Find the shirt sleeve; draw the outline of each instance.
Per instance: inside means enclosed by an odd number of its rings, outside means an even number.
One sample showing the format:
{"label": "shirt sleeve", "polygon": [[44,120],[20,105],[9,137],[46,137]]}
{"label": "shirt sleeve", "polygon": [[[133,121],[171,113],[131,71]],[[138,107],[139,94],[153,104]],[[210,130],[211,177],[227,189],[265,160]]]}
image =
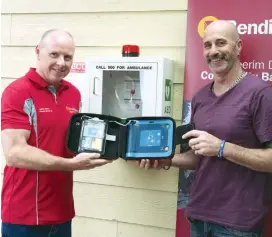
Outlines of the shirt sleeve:
{"label": "shirt sleeve", "polygon": [[1,99],[1,130],[8,129],[22,129],[31,130],[31,116],[30,114],[31,112],[29,108],[29,104],[28,102],[32,99],[30,98],[28,99],[24,94],[24,93],[17,90],[11,87],[7,87],[3,92]]}
{"label": "shirt sleeve", "polygon": [[272,141],[272,87],[266,87],[254,96],[252,103],[253,122],[253,126],[257,137],[261,143]]}

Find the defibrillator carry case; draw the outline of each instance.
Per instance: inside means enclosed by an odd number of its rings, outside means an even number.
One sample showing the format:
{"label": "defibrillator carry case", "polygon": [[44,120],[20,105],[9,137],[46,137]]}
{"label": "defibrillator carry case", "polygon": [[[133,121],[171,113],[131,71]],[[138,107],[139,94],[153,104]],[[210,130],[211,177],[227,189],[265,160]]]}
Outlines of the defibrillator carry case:
{"label": "defibrillator carry case", "polygon": [[170,117],[166,117],[162,116],[158,117],[135,117],[123,119],[114,116],[91,113],[77,113],[72,116],[69,123],[66,141],[67,149],[74,154],[78,154],[82,152],[95,152],[101,154],[101,158],[110,159],[115,159],[122,158],[127,160],[148,159],[168,159],[174,157],[175,149],[177,144],[188,144],[188,141],[181,138],[182,134],[193,128],[193,126],[181,126],[176,129],[176,124],[174,119]]}

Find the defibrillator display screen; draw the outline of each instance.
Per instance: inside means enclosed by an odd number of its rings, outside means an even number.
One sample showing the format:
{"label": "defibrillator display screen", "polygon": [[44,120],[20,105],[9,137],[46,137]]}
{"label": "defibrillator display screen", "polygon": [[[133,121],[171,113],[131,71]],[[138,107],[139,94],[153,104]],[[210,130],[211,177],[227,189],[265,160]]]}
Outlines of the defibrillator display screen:
{"label": "defibrillator display screen", "polygon": [[162,136],[162,132],[159,128],[158,130],[142,130],[140,133],[140,147],[149,147],[160,146],[162,142],[160,141],[163,139]]}
{"label": "defibrillator display screen", "polygon": [[173,137],[173,129],[174,125],[172,120],[166,119],[161,119],[159,120],[137,120],[131,122],[128,126],[128,139],[126,157],[129,158],[135,157],[134,158],[144,157],[147,158],[166,157],[171,155],[174,144]]}

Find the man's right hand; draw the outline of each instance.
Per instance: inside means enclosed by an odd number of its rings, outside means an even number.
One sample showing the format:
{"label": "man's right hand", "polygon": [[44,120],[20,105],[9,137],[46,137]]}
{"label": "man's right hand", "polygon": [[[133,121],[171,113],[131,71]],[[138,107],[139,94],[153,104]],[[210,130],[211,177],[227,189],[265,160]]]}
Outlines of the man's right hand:
{"label": "man's right hand", "polygon": [[85,170],[90,169],[107,164],[112,162],[112,160],[101,159],[99,154],[95,153],[83,153],[79,154],[73,158],[66,158],[58,156],[55,156],[43,150],[27,144],[27,142],[30,136],[30,131],[22,129],[4,129],[1,133],[3,151],[6,161],[6,165],[17,168],[22,168],[32,170],[61,170],[66,171],[81,170]]}
{"label": "man's right hand", "polygon": [[71,166],[72,170],[86,170],[105,165],[109,163],[112,163],[112,160],[101,159],[100,156],[100,154],[96,153],[81,153],[71,159],[69,159],[69,162]]}
{"label": "man's right hand", "polygon": [[131,161],[141,168],[143,168],[147,170],[148,169],[160,169],[165,166],[168,166],[170,164],[170,160],[168,159],[153,160],[149,159],[143,159],[139,161]]}

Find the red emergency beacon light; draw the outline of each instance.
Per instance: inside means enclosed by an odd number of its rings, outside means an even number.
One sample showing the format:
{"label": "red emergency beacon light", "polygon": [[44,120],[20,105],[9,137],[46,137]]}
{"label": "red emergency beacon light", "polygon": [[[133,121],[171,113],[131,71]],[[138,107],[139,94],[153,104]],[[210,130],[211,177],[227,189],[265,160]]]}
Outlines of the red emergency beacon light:
{"label": "red emergency beacon light", "polygon": [[139,55],[139,50],[140,52],[139,46],[135,45],[123,45],[122,48],[122,56],[125,57],[138,57]]}

